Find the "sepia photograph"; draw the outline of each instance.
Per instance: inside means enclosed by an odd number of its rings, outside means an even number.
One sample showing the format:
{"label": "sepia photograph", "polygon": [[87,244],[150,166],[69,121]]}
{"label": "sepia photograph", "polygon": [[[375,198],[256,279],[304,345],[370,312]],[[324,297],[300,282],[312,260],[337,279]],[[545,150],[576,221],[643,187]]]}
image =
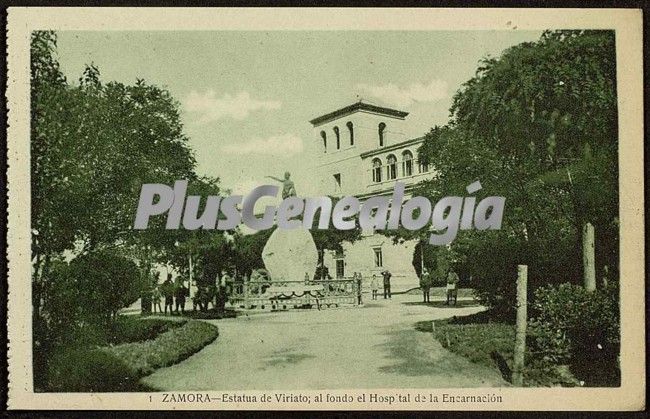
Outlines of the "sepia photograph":
{"label": "sepia photograph", "polygon": [[[562,26],[529,27],[504,13],[501,28],[355,29],[290,28],[210,29],[110,28],[41,27],[25,32],[20,43],[28,60],[25,70],[28,138],[20,138],[25,171],[12,186],[27,192],[24,209],[10,205],[9,216],[19,211],[27,250],[22,276],[9,275],[26,290],[21,312],[30,388],[21,389],[37,397],[116,393],[143,394],[141,403],[156,401],[148,408],[251,408],[262,405],[370,409],[500,409],[518,398],[508,390],[620,390],[625,371],[622,336],[623,288],[644,295],[643,246],[631,276],[622,263],[622,211],[643,211],[643,197],[623,198],[621,185],[639,177],[643,189],[642,168],[622,159],[621,73],[619,32],[615,28]],[[638,136],[629,141],[642,156],[642,120],[637,121]],[[633,308],[643,335],[643,300]],[[632,362],[644,374],[643,347]],[[619,409],[643,408],[646,399],[637,394],[637,403]]]}

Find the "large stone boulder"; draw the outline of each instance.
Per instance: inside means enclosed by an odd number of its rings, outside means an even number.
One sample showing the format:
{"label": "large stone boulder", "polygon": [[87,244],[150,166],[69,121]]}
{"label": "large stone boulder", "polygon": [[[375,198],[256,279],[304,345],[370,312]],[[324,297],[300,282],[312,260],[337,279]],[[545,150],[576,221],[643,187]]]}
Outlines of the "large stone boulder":
{"label": "large stone boulder", "polygon": [[272,280],[303,281],[307,272],[311,280],[316,268],[318,259],[318,254],[316,246],[310,231],[305,229],[296,229],[286,230],[277,228],[270,236],[262,252],[262,258]]}

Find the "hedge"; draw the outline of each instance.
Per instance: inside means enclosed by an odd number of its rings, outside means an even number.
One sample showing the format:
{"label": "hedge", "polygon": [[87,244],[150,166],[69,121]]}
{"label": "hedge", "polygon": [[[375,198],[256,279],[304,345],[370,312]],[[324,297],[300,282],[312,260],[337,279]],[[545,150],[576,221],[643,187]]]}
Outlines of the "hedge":
{"label": "hedge", "polygon": [[218,328],[208,323],[191,320],[178,327],[171,328],[154,339],[111,346],[93,347],[72,347],[61,350],[53,356],[49,363],[47,378],[47,391],[70,392],[108,392],[145,390],[138,382],[140,378],[151,373],[156,369],[172,365],[187,358],[218,338]]}
{"label": "hedge", "polygon": [[213,341],[218,337],[218,328],[211,324],[199,321],[188,321],[185,325],[168,331],[162,334],[156,339],[138,343],[129,343],[112,347],[102,348],[106,352],[114,355],[123,361],[140,376],[148,375],[156,369],[169,366],[187,358]]}

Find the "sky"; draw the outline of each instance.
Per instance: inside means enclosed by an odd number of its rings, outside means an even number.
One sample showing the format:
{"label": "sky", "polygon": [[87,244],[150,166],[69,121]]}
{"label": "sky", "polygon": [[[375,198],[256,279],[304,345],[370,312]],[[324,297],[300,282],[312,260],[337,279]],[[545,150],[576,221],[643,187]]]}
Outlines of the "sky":
{"label": "sky", "polygon": [[198,174],[220,177],[222,186],[237,194],[247,194],[253,187],[270,183],[265,175],[280,177],[287,170],[291,171],[299,196],[320,195],[311,179],[319,138],[313,131],[309,120],[360,100],[409,112],[406,127],[407,138],[414,138],[425,134],[432,126],[446,124],[453,95],[475,73],[480,60],[488,56],[497,57],[508,47],[524,42],[538,40],[541,31],[503,31],[192,31],[101,31],[63,31],[58,34],[58,52],[61,68],[70,82],[77,82],[86,64],[93,63],[99,68],[102,80],[132,84],[139,78],[167,89],[179,102],[184,129],[196,156]]}

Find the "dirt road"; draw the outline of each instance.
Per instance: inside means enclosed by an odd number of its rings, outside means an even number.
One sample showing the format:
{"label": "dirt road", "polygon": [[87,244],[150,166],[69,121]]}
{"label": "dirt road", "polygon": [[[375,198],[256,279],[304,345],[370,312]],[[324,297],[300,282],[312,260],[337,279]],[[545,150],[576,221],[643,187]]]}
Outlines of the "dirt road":
{"label": "dirt road", "polygon": [[488,387],[506,385],[497,370],[477,365],[444,349],[430,334],[416,329],[417,323],[450,316],[471,314],[481,310],[479,306],[447,307],[438,302],[427,305],[420,304],[417,295],[401,295],[389,300],[367,301],[363,307],[242,315],[238,318],[212,321],[220,327],[220,336],[216,341],[188,359],[176,365],[162,369],[143,379],[145,384],[161,390],[254,390],[396,388]]}

